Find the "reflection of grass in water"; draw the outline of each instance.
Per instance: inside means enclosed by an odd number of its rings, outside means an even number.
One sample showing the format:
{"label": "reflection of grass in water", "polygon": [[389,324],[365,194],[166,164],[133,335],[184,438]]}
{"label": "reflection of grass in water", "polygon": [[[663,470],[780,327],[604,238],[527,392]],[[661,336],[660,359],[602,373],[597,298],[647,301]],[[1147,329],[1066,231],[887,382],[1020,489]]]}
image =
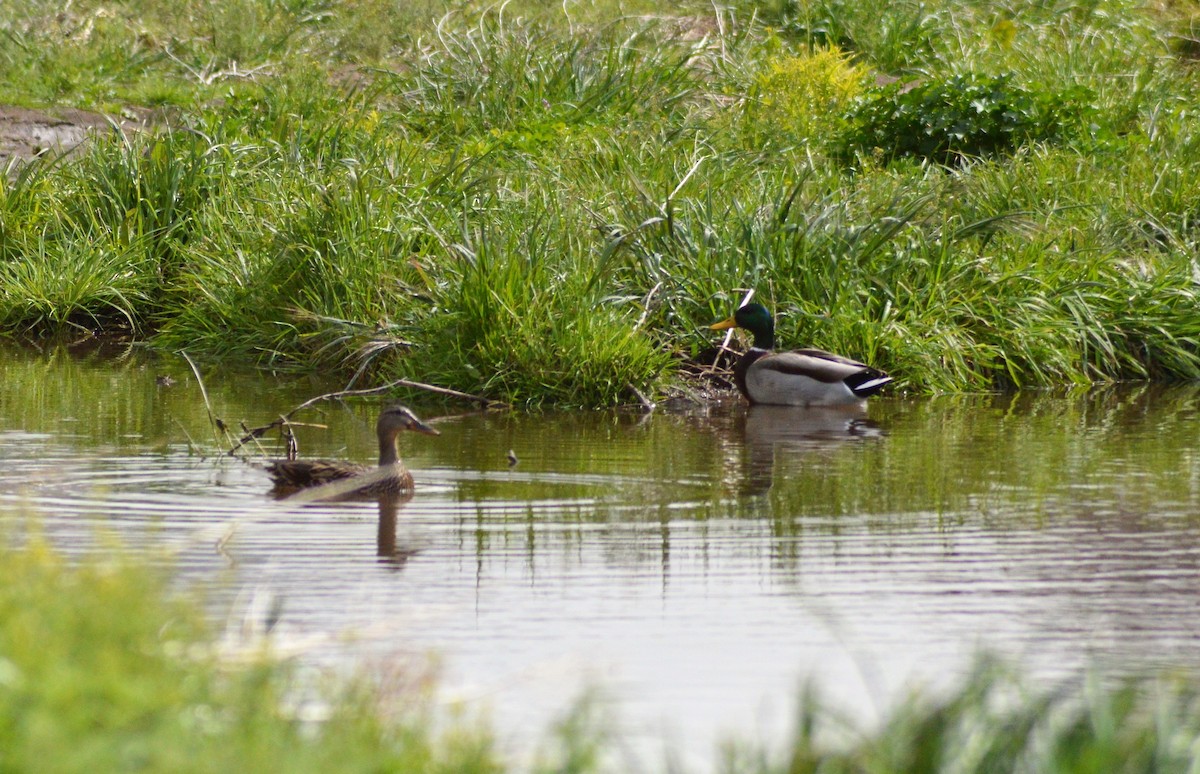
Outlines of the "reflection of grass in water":
{"label": "reflection of grass in water", "polygon": [[[1192,408],[1195,389],[1140,385],[1065,395],[1046,394],[946,396],[928,400],[879,402],[871,409],[884,434],[881,438],[832,446],[824,455],[778,443],[769,449],[775,453],[770,503],[785,528],[788,517],[875,515],[893,528],[908,514],[923,524],[928,512],[1000,526],[1029,526],[1056,515],[1067,517],[1099,508],[1116,507],[1130,514],[1160,514],[1165,507],[1178,514],[1194,512],[1200,500],[1190,482],[1190,429],[1198,425]],[[1178,428],[1179,432],[1160,432],[1163,427]]]}
{"label": "reflection of grass in water", "polygon": [[[499,761],[485,734],[462,725],[447,731],[434,731],[431,711],[417,688],[397,696],[361,683],[327,689],[322,700],[326,719],[314,726],[288,710],[299,673],[260,650],[233,661],[216,645],[196,608],[167,594],[162,576],[115,552],[69,563],[35,537],[23,547],[0,550],[0,747],[5,771],[353,771],[464,772],[519,770]],[[1185,771],[1196,756],[1195,740],[1200,734],[1200,694],[1183,680],[1161,679],[1107,686],[1097,683],[1035,691],[1010,672],[985,661],[964,687],[941,697],[914,696],[871,732],[857,733],[811,694],[805,696],[794,735],[782,753],[767,752],[761,745],[731,744],[724,749],[723,772],[1010,772]],[[533,767],[533,771],[584,772],[607,770],[621,743],[586,702],[553,731],[553,747]],[[401,713],[386,711],[399,703],[407,708]]]}

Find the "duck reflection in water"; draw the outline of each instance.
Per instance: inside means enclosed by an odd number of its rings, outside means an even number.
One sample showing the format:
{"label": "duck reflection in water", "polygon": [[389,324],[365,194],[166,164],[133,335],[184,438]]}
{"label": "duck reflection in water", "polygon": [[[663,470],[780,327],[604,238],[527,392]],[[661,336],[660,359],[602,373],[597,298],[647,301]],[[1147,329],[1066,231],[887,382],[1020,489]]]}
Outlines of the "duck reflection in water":
{"label": "duck reflection in water", "polygon": [[847,442],[884,437],[884,432],[880,425],[867,417],[864,407],[799,407],[756,404],[746,407],[744,413],[734,418],[734,426],[741,430],[745,452],[745,476],[742,482],[742,493],[750,495],[765,494],[772,487],[777,449],[785,449],[806,453],[829,452]]}
{"label": "duck reflection in water", "polygon": [[385,495],[378,498],[378,522],[376,548],[376,554],[380,563],[397,570],[403,567],[410,558],[420,552],[418,548],[400,545],[397,540],[397,516],[401,506],[412,498],[411,492],[405,495]]}
{"label": "duck reflection in water", "polygon": [[397,404],[385,408],[380,414],[376,427],[379,446],[379,460],[376,468],[338,460],[279,460],[268,463],[266,468],[274,484],[272,493],[276,498],[298,503],[317,502],[376,501],[378,505],[377,555],[381,560],[399,569],[416,551],[397,546],[397,515],[402,505],[412,498],[414,487],[413,477],[399,457],[397,439],[402,431],[411,431],[429,435],[440,435],[439,431],[417,418],[409,408]]}

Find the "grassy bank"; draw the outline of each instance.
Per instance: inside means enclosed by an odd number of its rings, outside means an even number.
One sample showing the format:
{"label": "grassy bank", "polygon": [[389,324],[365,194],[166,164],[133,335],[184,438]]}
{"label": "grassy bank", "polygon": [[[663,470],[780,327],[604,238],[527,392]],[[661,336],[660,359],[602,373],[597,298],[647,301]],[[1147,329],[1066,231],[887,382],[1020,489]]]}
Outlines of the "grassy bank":
{"label": "grassy bank", "polygon": [[101,138],[78,157],[14,169],[0,193],[0,327],[16,335],[75,328],[129,331],[160,346],[270,366],[409,377],[521,403],[608,404],[671,386],[674,365],[715,340],[703,325],[727,315],[747,287],[779,312],[782,341],[830,348],[875,363],[913,390],[957,390],[1143,378],[1192,379],[1200,376],[1197,222],[1200,204],[1194,4],[902,2],[866,7],[834,0],[706,3],[666,16],[635,4],[312,2],[79,2],[67,10],[39,0],[11,0],[0,5],[0,102],[152,111],[156,130]]}
{"label": "grassy bank", "polygon": [[[585,710],[564,721],[535,763],[516,765],[500,756],[483,730],[438,720],[420,679],[393,680],[390,689],[375,680],[318,682],[255,647],[232,649],[214,637],[194,601],[168,593],[161,575],[115,551],[69,562],[35,538],[22,548],[0,548],[0,771],[295,772],[588,772],[629,769],[629,758],[608,752],[621,741],[607,738]],[[995,665],[985,665],[963,688],[939,700],[915,697],[870,733],[857,732],[812,696],[805,698],[794,736],[780,751],[744,744],[727,745],[720,769],[731,774],[789,772],[1112,772],[1190,771],[1200,764],[1200,696],[1189,682],[1165,678],[1115,686],[1099,684],[1034,690]],[[642,761],[645,771],[663,770],[659,761]]]}

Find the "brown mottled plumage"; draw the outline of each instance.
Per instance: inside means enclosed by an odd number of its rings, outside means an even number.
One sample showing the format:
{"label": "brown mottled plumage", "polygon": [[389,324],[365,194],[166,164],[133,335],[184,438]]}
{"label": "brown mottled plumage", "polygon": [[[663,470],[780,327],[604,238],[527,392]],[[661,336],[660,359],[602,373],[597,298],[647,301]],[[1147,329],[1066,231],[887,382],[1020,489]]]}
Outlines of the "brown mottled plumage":
{"label": "brown mottled plumage", "polygon": [[[376,468],[360,464],[336,460],[279,460],[268,463],[266,468],[274,483],[274,490],[277,495],[286,495],[298,490],[329,486],[337,491],[335,496],[339,498],[367,498],[410,492],[413,487],[413,478],[398,456],[397,437],[401,431],[407,430],[438,436],[438,431],[421,421],[406,406],[394,405],[383,409],[376,426],[379,444],[379,462]],[[361,485],[355,485],[355,479],[362,479]]]}

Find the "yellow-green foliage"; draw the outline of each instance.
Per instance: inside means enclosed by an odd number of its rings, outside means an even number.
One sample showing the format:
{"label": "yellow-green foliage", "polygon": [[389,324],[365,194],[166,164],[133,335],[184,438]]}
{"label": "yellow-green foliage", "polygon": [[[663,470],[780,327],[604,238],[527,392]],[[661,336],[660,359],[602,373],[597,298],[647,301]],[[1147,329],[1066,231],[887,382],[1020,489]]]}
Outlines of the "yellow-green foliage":
{"label": "yellow-green foliage", "polygon": [[404,697],[414,711],[390,721],[377,713],[382,698],[365,684],[350,684],[328,702],[332,717],[317,730],[307,727],[284,710],[293,674],[286,664],[265,658],[236,663],[219,659],[197,604],[170,595],[167,576],[111,546],[93,555],[67,560],[35,534],[26,535],[24,547],[12,547],[15,530],[0,528],[0,772],[187,772],[269,771],[293,774],[338,771],[472,772],[494,774],[500,770],[485,734],[457,723],[435,734],[418,696]]}
{"label": "yellow-green foliage", "polygon": [[783,132],[798,140],[813,142],[836,130],[842,115],[854,97],[862,92],[868,73],[867,69],[853,62],[852,57],[835,46],[814,48],[807,54],[777,56],[768,60],[765,70],[756,77],[756,99],[750,102],[753,117],[761,132]]}

